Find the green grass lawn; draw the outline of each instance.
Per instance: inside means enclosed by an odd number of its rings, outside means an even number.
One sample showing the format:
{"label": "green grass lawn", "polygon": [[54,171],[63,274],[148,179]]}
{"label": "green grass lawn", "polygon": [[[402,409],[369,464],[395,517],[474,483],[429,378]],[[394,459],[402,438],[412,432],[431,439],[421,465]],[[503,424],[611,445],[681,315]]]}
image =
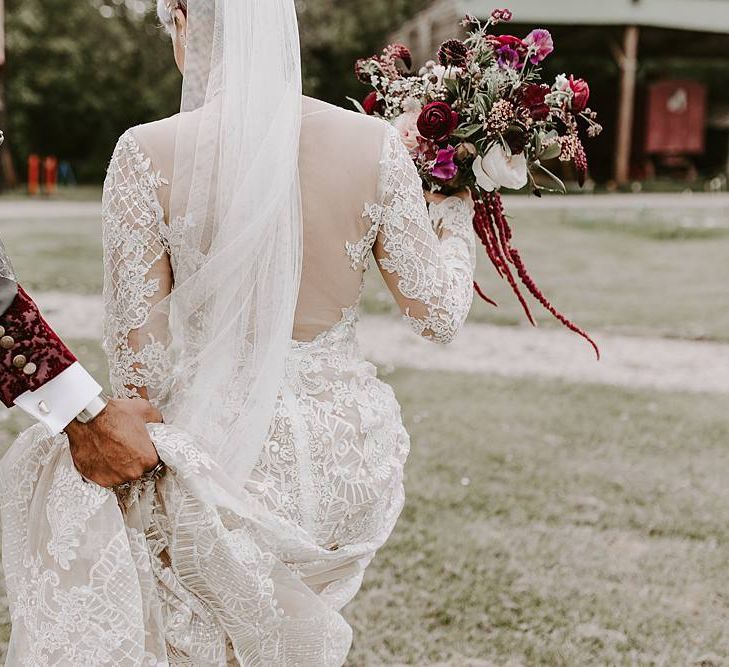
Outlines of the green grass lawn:
{"label": "green grass lawn", "polygon": [[[693,214],[688,210],[669,219],[648,219],[638,224],[626,219],[602,218],[579,211],[546,212],[537,219],[520,212],[512,218],[516,246],[520,249],[532,275],[543,290],[563,312],[588,329],[627,334],[721,340],[729,340],[729,239],[729,230],[722,228],[686,227],[681,223]],[[499,303],[499,309],[477,300],[470,320],[506,325],[525,323],[525,318],[509,287],[498,278],[490,265],[482,257],[477,279],[487,293]],[[386,312],[392,311],[391,300],[380,278],[372,275],[365,293],[365,306],[369,311]],[[535,304],[534,311],[541,325],[557,326],[551,317]]]}
{"label": "green grass lawn", "polygon": [[526,380],[489,379],[463,375],[398,371],[389,378],[402,402],[413,442],[407,475],[408,501],[397,529],[368,572],[364,589],[346,611],[357,633],[350,666],[396,663],[420,665],[447,660],[458,666],[467,657],[493,660],[493,665],[688,665],[702,657],[715,656],[706,665],[725,665],[729,659],[729,590],[726,583],[729,566],[729,491],[725,474],[729,464],[729,420],[726,397],[632,392],[619,389]]}
{"label": "green grass lawn", "polygon": [[[407,475],[408,502],[396,532],[368,571],[363,591],[345,611],[356,631],[350,667],[368,667],[396,663],[421,665],[447,660],[458,667],[469,657],[492,661],[494,665],[702,665],[712,667],[729,664],[729,588],[726,583],[729,570],[729,414],[726,396],[640,391],[548,381],[508,379],[399,370],[388,377],[399,395],[414,442]],[[729,233],[719,225],[694,220],[692,210],[640,221],[573,210],[514,220],[517,240],[536,278],[563,309],[590,328],[636,334],[729,340]],[[23,282],[34,291],[59,290],[93,295],[101,289],[99,222],[91,219],[74,221],[0,221],[0,232]],[[498,310],[477,303],[471,318],[510,326],[523,321],[509,294],[483,262],[479,270],[482,285],[503,304]],[[72,347],[96,378],[106,378],[105,364],[96,341],[70,341]],[[365,310],[382,313],[392,308],[375,270],[371,271],[365,295]],[[6,443],[28,420],[12,411],[0,423]]]}
{"label": "green grass lawn", "polygon": [[[729,659],[729,588],[729,488],[725,482],[729,461],[729,416],[726,396],[656,393],[546,381],[481,378],[476,376],[399,370],[385,378],[395,386],[413,442],[407,473],[408,502],[394,534],[368,571],[362,592],[344,612],[356,631],[349,667],[373,667],[394,662],[420,666],[445,660],[458,667],[467,657],[492,660],[494,665],[688,665],[707,656],[706,667],[725,665]],[[97,345],[77,340],[73,344],[85,365],[100,377],[105,363]],[[28,421],[14,411],[0,426],[7,440]]]}
{"label": "green grass lawn", "polygon": [[101,254],[101,224],[97,217],[75,220],[55,219],[47,220],[0,220],[0,236],[12,261],[20,282],[33,291],[59,291],[83,294],[97,294],[101,292],[103,276]]}
{"label": "green grass lawn", "polygon": [[56,192],[51,198],[44,195],[37,196],[32,198],[28,197],[27,190],[25,187],[19,187],[13,190],[5,191],[0,194],[0,202],[5,201],[17,201],[40,200],[50,199],[52,201],[77,201],[81,202],[92,201],[100,201],[102,192],[102,185],[81,185],[72,187],[62,186],[58,187]]}
{"label": "green grass lawn", "polygon": [[[715,219],[717,212],[674,211],[656,216],[628,212],[609,214],[590,212],[587,198],[585,210],[547,211],[537,219],[520,212],[513,220],[516,240],[535,279],[562,310],[588,329],[634,334],[728,341],[729,337],[729,230],[719,224],[727,221]],[[61,290],[87,294],[99,293],[102,281],[100,224],[95,218],[75,221],[0,221],[0,234],[22,280],[33,290]],[[485,260],[480,262],[478,280],[500,305],[497,309],[477,300],[470,319],[504,325],[524,324],[525,319],[508,287],[500,281]],[[395,306],[376,271],[369,272],[364,299],[366,312],[390,312]],[[534,310],[542,324],[554,326],[553,320],[537,305]]]}

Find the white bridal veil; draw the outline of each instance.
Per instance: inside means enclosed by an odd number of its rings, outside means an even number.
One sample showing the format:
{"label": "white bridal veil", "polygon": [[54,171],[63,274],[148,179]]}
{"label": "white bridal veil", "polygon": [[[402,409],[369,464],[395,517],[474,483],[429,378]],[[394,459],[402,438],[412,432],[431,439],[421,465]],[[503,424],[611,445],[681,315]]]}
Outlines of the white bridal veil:
{"label": "white bridal veil", "polygon": [[257,462],[269,428],[291,338],[302,262],[302,231],[298,157],[301,116],[301,71],[298,26],[293,0],[190,0],[187,4],[188,30],[181,114],[177,135],[169,219],[176,242],[175,284],[171,297],[159,304],[148,325],[154,329],[157,318],[169,316],[171,341],[176,363],[167,420],[196,437],[237,485],[243,482]]}
{"label": "white bridal veil", "polygon": [[[144,342],[144,355],[173,353],[172,383],[163,390],[150,387],[150,399],[163,406],[166,423],[149,429],[169,472],[158,483],[141,485],[136,496],[119,500],[113,492],[83,481],[74,466],[65,436],[49,438],[39,425],[22,433],[0,463],[0,509],[3,532],[3,559],[13,626],[7,662],[14,665],[193,665],[216,667],[232,664],[337,666],[343,664],[351,642],[351,629],[322,592],[328,583],[359,571],[357,561],[371,552],[371,545],[331,552],[315,543],[307,531],[271,512],[246,492],[245,485],[266,441],[290,345],[302,263],[302,219],[297,166],[301,118],[301,75],[295,0],[187,0],[188,38],[181,113],[178,117],[168,227],[161,235],[171,245],[175,284],[171,294],[148,309],[160,287],[156,278],[143,276],[138,286],[144,297],[130,319],[145,323],[132,334]],[[139,157],[134,196],[112,178],[114,195],[135,203],[126,210],[132,219],[121,242],[131,262],[116,269],[129,284],[134,283],[132,265],[143,265],[145,249],[139,238],[139,225],[152,224],[145,210],[161,210],[157,201],[146,201],[139,181],[156,178],[147,158]]]}

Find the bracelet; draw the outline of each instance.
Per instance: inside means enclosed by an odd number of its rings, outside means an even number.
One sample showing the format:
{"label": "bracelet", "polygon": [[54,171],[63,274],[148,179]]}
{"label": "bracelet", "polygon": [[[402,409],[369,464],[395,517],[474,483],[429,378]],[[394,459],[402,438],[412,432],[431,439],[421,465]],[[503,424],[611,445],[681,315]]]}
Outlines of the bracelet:
{"label": "bracelet", "polygon": [[100,414],[107,406],[109,401],[103,393],[93,399],[76,417],[77,421],[83,424],[88,424]]}

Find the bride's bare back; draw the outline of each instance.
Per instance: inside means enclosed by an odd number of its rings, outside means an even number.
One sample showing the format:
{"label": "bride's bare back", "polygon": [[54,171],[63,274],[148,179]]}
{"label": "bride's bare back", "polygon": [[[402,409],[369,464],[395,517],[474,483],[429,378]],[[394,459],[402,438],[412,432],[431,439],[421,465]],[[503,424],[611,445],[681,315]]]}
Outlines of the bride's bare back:
{"label": "bride's bare back", "polygon": [[[303,210],[304,252],[301,284],[293,334],[294,339],[309,342],[341,321],[343,310],[357,305],[369,255],[373,252],[387,284],[408,320],[419,333],[447,343],[459,329],[470,305],[470,278],[467,271],[456,274],[448,270],[443,244],[455,231],[441,225],[437,236],[429,220],[417,175],[404,149],[391,145],[394,131],[381,121],[306,97],[304,101],[299,160]],[[174,158],[175,134],[187,120],[175,117],[140,126],[131,131],[142,152],[149,157],[162,182],[158,195],[169,225],[168,209]],[[150,268],[169,289],[172,285],[172,270],[167,257]],[[401,198],[399,215],[409,224],[389,224],[382,212],[397,198]],[[432,215],[450,217],[454,207],[467,211],[462,202],[452,199]],[[470,236],[470,229],[465,229],[465,240]]]}

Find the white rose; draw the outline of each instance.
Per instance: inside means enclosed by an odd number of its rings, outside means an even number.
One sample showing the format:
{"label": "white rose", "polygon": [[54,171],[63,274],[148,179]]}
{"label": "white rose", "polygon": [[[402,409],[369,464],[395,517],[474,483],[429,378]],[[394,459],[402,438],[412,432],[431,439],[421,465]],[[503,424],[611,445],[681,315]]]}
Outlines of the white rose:
{"label": "white rose", "polygon": [[417,140],[420,135],[417,127],[417,123],[420,113],[419,111],[411,111],[402,114],[392,121],[393,126],[397,129],[404,144],[409,152],[414,152],[418,146]]}
{"label": "white rose", "polygon": [[497,143],[493,145],[483,157],[477,156],[473,164],[473,171],[479,186],[487,192],[491,192],[502,187],[515,190],[520,189],[526,185],[528,181],[527,161],[524,153],[513,155],[508,155],[501,144]]}

